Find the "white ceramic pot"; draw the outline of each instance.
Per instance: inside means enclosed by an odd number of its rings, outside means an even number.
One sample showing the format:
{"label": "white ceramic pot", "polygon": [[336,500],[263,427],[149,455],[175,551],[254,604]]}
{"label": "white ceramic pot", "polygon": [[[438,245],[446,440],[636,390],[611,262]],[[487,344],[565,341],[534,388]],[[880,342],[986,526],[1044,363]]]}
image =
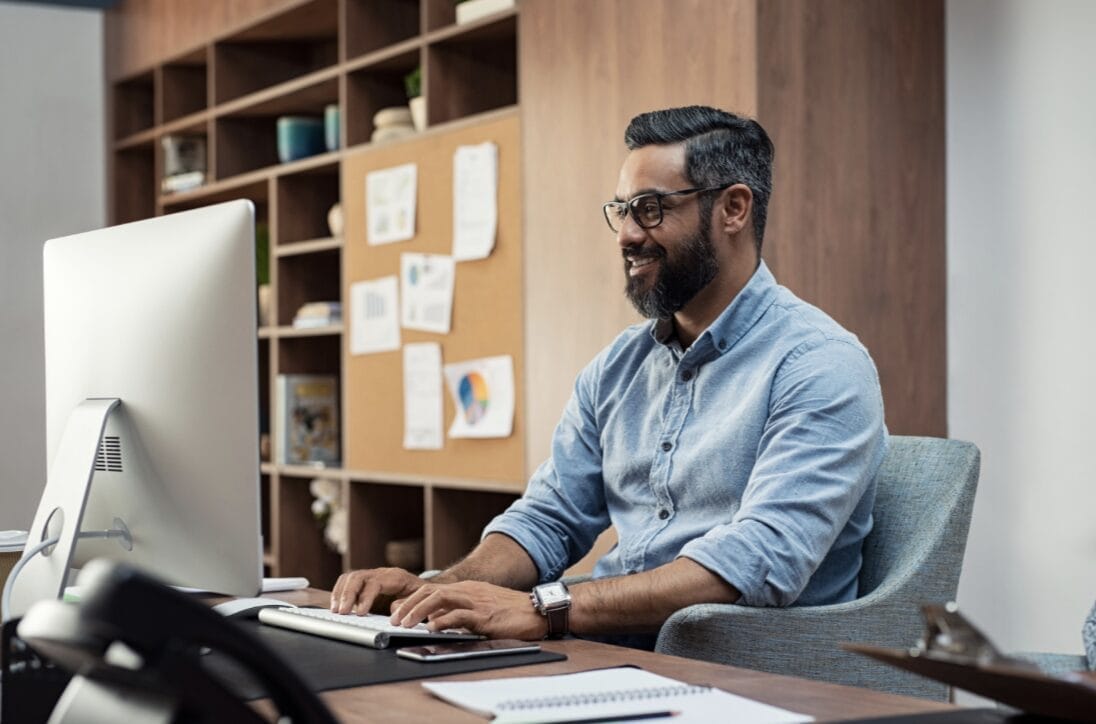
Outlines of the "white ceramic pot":
{"label": "white ceramic pot", "polygon": [[424,96],[419,96],[409,100],[409,104],[413,123],[417,131],[422,132],[426,127],[426,109]]}

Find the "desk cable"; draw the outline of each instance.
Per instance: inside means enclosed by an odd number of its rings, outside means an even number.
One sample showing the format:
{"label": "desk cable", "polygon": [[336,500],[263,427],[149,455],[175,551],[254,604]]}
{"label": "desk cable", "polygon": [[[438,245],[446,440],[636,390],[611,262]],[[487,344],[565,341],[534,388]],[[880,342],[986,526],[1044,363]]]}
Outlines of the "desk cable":
{"label": "desk cable", "polygon": [[[26,551],[17,563],[13,567],[3,588],[2,597],[0,601],[0,621],[5,623],[10,619],[11,601],[11,595],[15,581],[22,569],[30,560],[50,546],[58,544],[60,540],[60,535],[43,541]],[[91,539],[128,538],[128,531],[113,529],[104,531],[80,532],[78,539]]]}

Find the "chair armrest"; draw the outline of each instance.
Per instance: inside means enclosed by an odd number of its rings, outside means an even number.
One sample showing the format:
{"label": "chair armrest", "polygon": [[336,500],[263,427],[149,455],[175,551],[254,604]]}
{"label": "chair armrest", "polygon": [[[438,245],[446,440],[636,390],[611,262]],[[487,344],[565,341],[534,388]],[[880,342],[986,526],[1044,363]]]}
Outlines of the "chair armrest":
{"label": "chair armrest", "polygon": [[1050,675],[1056,675],[1079,671],[1088,671],[1087,657],[1080,655],[1059,654],[1036,652],[1021,652],[1012,654],[1010,656],[1036,664],[1043,673]]}
{"label": "chair armrest", "polygon": [[943,700],[947,695],[947,686],[899,670],[868,658],[840,650],[842,642],[858,642],[901,648],[910,646],[921,632],[921,622],[917,607],[910,603],[880,601],[874,594],[848,603],[814,607],[760,608],[729,604],[697,604],[677,611],[662,625],[656,645],[657,652],[775,673],[800,676]]}

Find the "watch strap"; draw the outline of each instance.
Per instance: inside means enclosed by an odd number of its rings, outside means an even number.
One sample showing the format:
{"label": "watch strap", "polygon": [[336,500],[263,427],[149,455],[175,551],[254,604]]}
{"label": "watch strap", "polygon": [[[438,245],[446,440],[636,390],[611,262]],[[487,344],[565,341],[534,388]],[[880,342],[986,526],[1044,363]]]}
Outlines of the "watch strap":
{"label": "watch strap", "polygon": [[553,639],[557,639],[562,638],[569,633],[569,620],[570,604],[547,610],[545,613],[548,625],[548,638]]}

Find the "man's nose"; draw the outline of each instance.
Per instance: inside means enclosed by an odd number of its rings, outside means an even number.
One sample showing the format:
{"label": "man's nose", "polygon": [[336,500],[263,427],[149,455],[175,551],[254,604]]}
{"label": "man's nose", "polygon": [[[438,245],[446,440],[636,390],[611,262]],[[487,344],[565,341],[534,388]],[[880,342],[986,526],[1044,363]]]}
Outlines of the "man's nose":
{"label": "man's nose", "polygon": [[629,212],[621,222],[620,229],[617,233],[617,239],[618,243],[622,248],[626,248],[638,245],[642,245],[645,239],[646,230],[639,226],[633,217]]}

